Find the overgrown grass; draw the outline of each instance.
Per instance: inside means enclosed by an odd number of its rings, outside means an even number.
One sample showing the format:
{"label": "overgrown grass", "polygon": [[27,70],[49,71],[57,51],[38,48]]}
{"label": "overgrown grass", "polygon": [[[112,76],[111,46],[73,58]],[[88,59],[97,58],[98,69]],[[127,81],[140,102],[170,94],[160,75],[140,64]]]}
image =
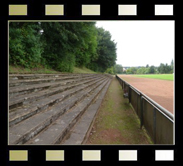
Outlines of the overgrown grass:
{"label": "overgrown grass", "polygon": [[174,77],[174,75],[172,74],[147,74],[149,75],[143,74],[145,75],[133,75],[137,77],[149,78],[158,79],[169,80],[173,81]]}
{"label": "overgrown grass", "polygon": [[15,66],[9,65],[9,74],[53,74],[62,73],[57,71],[56,71],[52,69],[42,68],[44,67],[35,68],[29,69],[31,68],[26,68],[19,66]]}
{"label": "overgrown grass", "polygon": [[[67,72],[60,72],[52,69],[48,69],[43,67],[33,68],[32,69],[26,68],[19,66],[15,66],[9,65],[9,73],[12,74],[52,74],[65,73]],[[74,67],[74,69],[73,73],[95,73],[95,72],[91,70],[84,67],[85,68],[82,68]]]}
{"label": "overgrown grass", "polygon": [[74,67],[74,69],[73,73],[97,73],[93,71],[89,69],[88,69],[85,67],[82,68]]}
{"label": "overgrown grass", "polygon": [[123,96],[123,92],[117,80],[114,80],[111,84],[106,95],[104,100],[101,106],[95,122],[93,128],[92,133],[93,133],[89,138],[87,144],[152,144],[152,142],[145,129],[141,129],[140,126],[140,121],[134,110],[132,108],[130,103],[129,105],[128,99],[124,99]]}

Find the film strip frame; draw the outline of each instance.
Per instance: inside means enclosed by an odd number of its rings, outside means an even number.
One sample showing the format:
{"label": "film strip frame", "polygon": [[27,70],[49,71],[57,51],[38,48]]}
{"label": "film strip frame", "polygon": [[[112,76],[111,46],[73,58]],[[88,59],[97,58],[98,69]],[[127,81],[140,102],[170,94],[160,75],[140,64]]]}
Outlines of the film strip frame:
{"label": "film strip frame", "polygon": [[[117,165],[126,163],[129,164],[141,164],[150,162],[160,164],[164,161],[168,165],[176,165],[181,159],[181,149],[176,145],[180,138],[178,134],[174,137],[176,138],[175,145],[169,146],[164,145],[160,146],[156,145],[150,146],[140,146],[135,145],[129,146],[111,146],[113,145],[105,146],[88,145],[80,146],[9,146],[7,145],[4,152],[4,158],[7,165],[17,165],[21,164],[25,165],[44,164],[49,165],[53,164],[51,161],[56,161],[53,163],[56,165],[71,163],[89,164],[94,162],[99,165],[108,163],[112,163]],[[175,20],[175,4],[172,2],[167,4],[161,3],[162,4],[156,3],[123,3],[119,2],[113,3],[112,2],[102,3],[92,2],[87,4],[85,3],[69,2],[63,1],[63,3],[54,2],[56,3],[46,2],[48,3],[32,2],[19,1],[16,3],[12,1],[6,5],[5,21],[4,19],[3,25],[7,24],[7,20]],[[5,30],[7,25],[5,27],[1,27],[1,31]],[[5,139],[5,144],[7,144],[7,136]],[[5,73],[3,78],[8,78]],[[175,119],[179,119],[178,116],[179,112]],[[176,127],[176,131],[181,128]],[[5,131],[3,135],[8,135]],[[4,113],[5,117],[7,117],[6,113]]]}
{"label": "film strip frame", "polygon": [[[49,20],[48,16],[57,16],[61,17],[58,19],[64,19],[67,17],[73,16],[76,17],[80,17],[80,19],[86,18],[86,16],[92,17],[96,16],[96,20],[97,19],[100,19],[106,16],[115,17],[115,19],[125,19],[124,15],[125,16],[134,16],[143,18],[142,16],[154,17],[154,16],[158,17],[159,16],[169,16],[174,17],[175,13],[174,12],[174,5],[173,3],[167,4],[149,4],[151,5],[132,3],[134,4],[126,3],[122,3],[114,4],[114,5],[111,3],[107,5],[105,4],[96,3],[88,4],[84,3],[80,4],[73,4],[72,2],[72,6],[68,3],[60,3],[52,4],[48,3],[42,4],[28,4],[24,3],[18,4],[12,3],[8,5],[8,15],[11,19],[12,16],[22,16],[35,17],[33,16],[40,17],[45,17],[44,19],[48,18]],[[34,7],[38,8],[39,7],[38,11],[33,10]],[[111,10],[107,10],[107,7],[109,9]],[[167,18],[170,19],[174,19],[172,18]],[[147,9],[149,10],[144,10]]]}

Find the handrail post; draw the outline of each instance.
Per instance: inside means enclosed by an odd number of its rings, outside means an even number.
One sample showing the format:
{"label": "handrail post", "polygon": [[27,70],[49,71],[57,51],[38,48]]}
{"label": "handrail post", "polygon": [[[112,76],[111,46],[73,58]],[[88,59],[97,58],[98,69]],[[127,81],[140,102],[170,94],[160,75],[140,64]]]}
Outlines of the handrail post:
{"label": "handrail post", "polygon": [[129,93],[129,103],[131,103],[131,90],[130,85],[128,85]]}
{"label": "handrail post", "polygon": [[153,134],[154,140],[155,145],[156,143],[156,109],[154,107],[153,112],[153,133],[154,135]]}
{"label": "handrail post", "polygon": [[141,129],[143,125],[143,98],[141,94],[140,95],[140,125]]}
{"label": "handrail post", "polygon": [[137,107],[136,112],[138,115],[138,97],[139,97],[137,93],[137,105],[136,103]]}

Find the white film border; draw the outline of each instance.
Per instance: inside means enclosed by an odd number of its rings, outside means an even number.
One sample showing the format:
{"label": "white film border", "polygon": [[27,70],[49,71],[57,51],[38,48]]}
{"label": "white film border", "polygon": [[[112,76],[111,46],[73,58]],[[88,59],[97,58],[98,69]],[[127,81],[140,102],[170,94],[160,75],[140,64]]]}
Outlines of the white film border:
{"label": "white film border", "polygon": [[171,15],[169,16],[173,15],[173,5],[155,5],[155,15],[158,16],[166,16]]}
{"label": "white film border", "polygon": [[[118,161],[138,161],[138,150],[119,150],[118,153]],[[46,150],[45,153],[45,161],[64,161],[65,159],[65,150]],[[102,161],[101,157],[102,151],[100,150],[82,150],[82,161]],[[174,150],[155,150],[155,157],[154,155],[155,161],[174,161]],[[28,161],[28,150],[9,150],[9,161]]]}
{"label": "white film border", "polygon": [[[118,10],[118,16],[136,16],[139,14],[137,13],[138,5],[136,4],[132,4],[128,5],[124,4],[118,4],[118,8],[115,9]],[[82,4],[81,7],[81,16],[100,16],[101,14],[101,6],[100,4],[90,5]],[[63,16],[64,14],[64,4],[48,4],[50,5],[45,4],[45,16]],[[154,15],[157,16],[173,16],[173,4],[165,5],[167,4],[155,4],[154,7]],[[13,4],[9,5],[9,16],[24,16],[28,15],[28,5],[26,4],[16,5]]]}

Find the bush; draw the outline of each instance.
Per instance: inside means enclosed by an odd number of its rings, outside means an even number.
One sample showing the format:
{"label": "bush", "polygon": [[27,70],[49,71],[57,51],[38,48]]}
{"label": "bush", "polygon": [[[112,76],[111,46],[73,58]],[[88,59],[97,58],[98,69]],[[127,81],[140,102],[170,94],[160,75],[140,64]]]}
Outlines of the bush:
{"label": "bush", "polygon": [[108,68],[106,71],[106,73],[111,74],[115,75],[113,74],[115,74],[114,69],[114,67],[110,67],[112,68]]}
{"label": "bush", "polygon": [[60,58],[57,64],[56,69],[57,70],[61,72],[73,72],[75,64],[75,58],[74,54],[67,54],[67,56],[65,56],[62,58]]}
{"label": "bush", "polygon": [[9,60],[10,64],[24,66],[22,67],[32,68],[37,66],[41,61],[41,55],[43,51],[42,45],[40,41],[40,35],[38,32],[38,24],[36,23],[10,23],[9,36]]}

